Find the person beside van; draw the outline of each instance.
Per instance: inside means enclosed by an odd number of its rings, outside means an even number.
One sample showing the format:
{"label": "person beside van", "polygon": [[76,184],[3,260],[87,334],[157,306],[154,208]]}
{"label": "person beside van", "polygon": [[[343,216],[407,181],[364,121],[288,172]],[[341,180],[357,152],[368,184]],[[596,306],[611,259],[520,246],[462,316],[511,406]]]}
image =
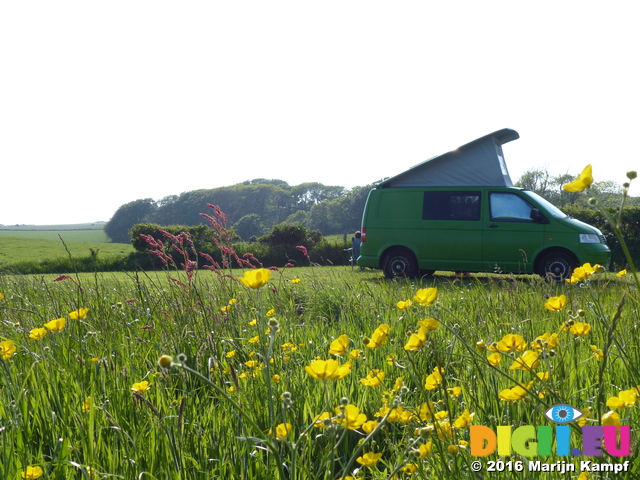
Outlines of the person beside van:
{"label": "person beside van", "polygon": [[352,266],[355,265],[357,260],[360,255],[361,245],[361,233],[360,231],[356,231],[354,236],[352,239]]}

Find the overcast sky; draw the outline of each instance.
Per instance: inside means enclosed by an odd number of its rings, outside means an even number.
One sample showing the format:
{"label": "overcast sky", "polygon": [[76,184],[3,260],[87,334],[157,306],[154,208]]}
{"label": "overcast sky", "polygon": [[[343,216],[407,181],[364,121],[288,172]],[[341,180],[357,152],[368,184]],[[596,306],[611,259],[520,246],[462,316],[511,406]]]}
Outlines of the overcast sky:
{"label": "overcast sky", "polygon": [[637,141],[640,130],[640,88],[638,8],[635,1],[400,1],[185,1],[31,1],[0,2],[0,224],[54,224],[108,221],[120,205],[143,197],[157,199],[191,190],[229,185],[255,178],[279,178],[292,185],[314,181],[351,188],[397,174],[433,156],[447,152],[478,137],[506,127],[518,130],[521,138],[503,147],[513,182],[530,168],[545,168],[553,174],[577,174],[591,162],[595,179],[624,182],[627,170],[640,169]]}

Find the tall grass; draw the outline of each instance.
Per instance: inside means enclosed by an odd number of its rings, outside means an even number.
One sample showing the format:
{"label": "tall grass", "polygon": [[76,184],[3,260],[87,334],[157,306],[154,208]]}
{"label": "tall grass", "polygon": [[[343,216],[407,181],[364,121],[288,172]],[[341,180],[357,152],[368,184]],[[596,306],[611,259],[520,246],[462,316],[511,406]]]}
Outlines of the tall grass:
{"label": "tall grass", "polygon": [[[46,478],[131,478],[183,479],[210,478],[266,478],[331,479],[357,474],[370,478],[386,478],[416,469],[413,478],[476,478],[469,468],[468,427],[444,430],[468,409],[475,423],[489,426],[543,424],[545,410],[555,403],[568,403],[586,411],[589,424],[599,424],[609,398],[640,383],[636,289],[627,280],[595,275],[578,285],[557,285],[526,277],[438,277],[420,282],[383,280],[376,272],[354,272],[343,266],[274,271],[268,286],[256,292],[236,282],[242,272],[196,272],[192,278],[177,269],[164,274],[80,275],[53,282],[51,277],[0,277],[0,338],[16,342],[16,354],[1,361],[2,375],[0,394],[0,478],[17,478],[27,466],[42,466]],[[491,352],[475,344],[490,346],[510,333],[520,334],[529,343],[545,332],[560,334],[560,343],[533,372],[509,369],[521,352],[504,353],[501,363],[493,368],[486,359]],[[315,381],[305,369],[316,358],[352,362],[350,373],[340,380]],[[403,349],[420,320],[434,317],[441,322],[417,352]],[[341,427],[341,418],[352,404],[378,425],[372,433]],[[400,311],[396,303],[413,298],[419,288],[438,288],[437,301],[429,306],[413,305]],[[37,340],[29,338],[29,331],[59,317],[67,318],[66,328]],[[572,317],[591,324],[591,331],[583,337],[575,337],[560,327]],[[534,380],[527,395],[519,401],[500,400],[501,391]],[[381,323],[390,325],[390,335],[378,348],[368,348],[365,343]],[[345,333],[350,338],[347,350],[340,357],[328,354],[331,342]],[[546,298],[566,294],[567,306],[558,313],[545,309]],[[364,386],[360,381],[376,368],[386,373],[381,386]],[[443,382],[432,390],[425,389],[425,381],[437,366],[444,369]],[[637,429],[635,407],[619,410],[622,423]],[[356,461],[367,453],[382,453],[377,464],[365,468]],[[69,313],[83,307],[92,309],[83,320],[69,320]],[[132,385],[145,380],[153,385],[147,392],[132,393]],[[173,366],[166,370],[157,364],[161,354],[173,357]],[[290,434],[278,437],[278,425],[290,424]],[[419,459],[420,446],[431,445],[431,453]],[[604,359],[596,360],[591,344],[603,351]],[[461,395],[451,397],[446,388],[461,387]],[[537,380],[536,372],[549,372],[548,380]],[[318,425],[314,420],[325,411],[328,419]],[[631,458],[638,454],[635,436]],[[522,478],[503,472],[501,478]]]}

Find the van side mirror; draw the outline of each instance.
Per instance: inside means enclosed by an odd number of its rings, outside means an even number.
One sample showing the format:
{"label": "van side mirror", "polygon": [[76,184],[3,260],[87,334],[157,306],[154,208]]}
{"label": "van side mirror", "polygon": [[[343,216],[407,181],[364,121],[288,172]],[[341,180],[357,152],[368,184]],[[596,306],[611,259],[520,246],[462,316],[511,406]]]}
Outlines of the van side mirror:
{"label": "van side mirror", "polygon": [[530,218],[536,223],[549,223],[548,219],[537,209],[535,208],[531,210],[530,214]]}

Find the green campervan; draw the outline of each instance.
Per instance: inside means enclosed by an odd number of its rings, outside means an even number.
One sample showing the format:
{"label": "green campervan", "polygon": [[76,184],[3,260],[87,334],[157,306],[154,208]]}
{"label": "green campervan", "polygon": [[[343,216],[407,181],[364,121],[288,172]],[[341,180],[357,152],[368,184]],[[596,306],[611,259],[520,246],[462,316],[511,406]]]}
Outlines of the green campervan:
{"label": "green campervan", "polygon": [[520,137],[515,130],[503,129],[469,143],[455,150],[433,158],[379,184],[369,193],[362,221],[361,253],[357,261],[359,266],[382,269],[388,277],[406,276],[410,277],[435,271],[496,272],[524,274],[536,273],[559,281],[569,277],[574,268],[587,262],[609,266],[610,251],[601,232],[596,228],[572,218],[532,191],[514,187],[508,173],[501,145]]}

